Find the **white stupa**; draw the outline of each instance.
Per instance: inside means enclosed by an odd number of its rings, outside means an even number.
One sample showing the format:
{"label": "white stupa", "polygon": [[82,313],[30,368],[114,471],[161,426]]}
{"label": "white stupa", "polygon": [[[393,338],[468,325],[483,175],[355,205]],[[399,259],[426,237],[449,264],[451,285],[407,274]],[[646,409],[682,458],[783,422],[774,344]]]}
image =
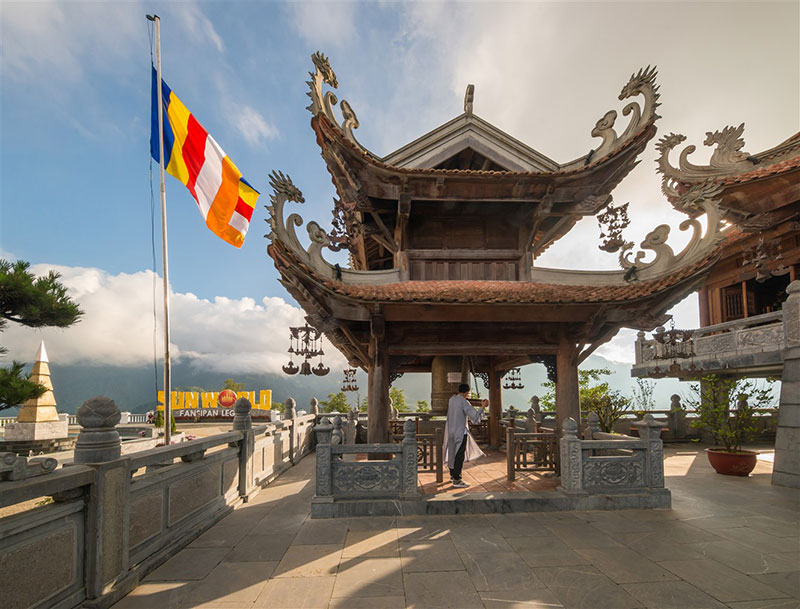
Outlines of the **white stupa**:
{"label": "white stupa", "polygon": [[45,386],[47,390],[40,397],[31,399],[23,403],[17,417],[16,423],[7,425],[4,429],[4,441],[9,442],[68,438],[68,421],[60,419],[57,410],[50,373],[49,364],[44,342],[42,340],[31,373],[30,380]]}

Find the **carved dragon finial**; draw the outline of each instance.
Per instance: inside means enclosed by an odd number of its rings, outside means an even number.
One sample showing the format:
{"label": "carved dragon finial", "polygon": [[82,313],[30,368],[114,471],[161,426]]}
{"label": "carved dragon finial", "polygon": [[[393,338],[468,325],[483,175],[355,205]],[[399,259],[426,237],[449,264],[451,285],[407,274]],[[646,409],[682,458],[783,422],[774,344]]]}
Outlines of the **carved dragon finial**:
{"label": "carved dragon finial", "polygon": [[660,118],[654,110],[659,106],[658,100],[660,96],[656,82],[657,71],[655,66],[648,66],[631,75],[628,83],[622,88],[618,99],[623,100],[640,95],[644,97],[644,109],[635,101],[630,102],[621,110],[624,116],[630,115],[630,122],[620,137],[613,128],[617,117],[617,112],[613,110],[606,113],[596,124],[591,133],[592,136],[602,138],[602,143],[593,153],[592,160],[596,160],[606,155],[626,141],[646,125]]}
{"label": "carved dragon finial", "polygon": [[[640,250],[636,253],[635,258],[631,259],[633,244],[629,242],[624,245],[619,255],[620,266],[641,280],[693,263],[710,254],[723,238],[721,217],[717,201],[704,198],[699,201],[698,205],[707,216],[707,224],[705,235],[699,222],[694,216],[682,222],[678,227],[682,231],[692,229],[693,233],[688,245],[677,255],[667,243],[671,228],[665,224],[660,225],[651,231],[640,244],[640,249],[655,251],[655,258],[649,262],[644,262],[645,252]],[[644,272],[648,277],[641,276]]]}
{"label": "carved dragon finial", "polygon": [[335,94],[331,91],[323,92],[323,84],[328,84],[331,88],[338,89],[338,81],[327,57],[318,50],[311,57],[316,70],[309,73],[311,80],[306,83],[311,88],[307,94],[312,103],[306,108],[314,115],[324,114],[330,120],[332,124],[340,129],[348,140],[363,149],[353,134],[353,130],[360,126],[357,116],[351,105],[346,100],[342,100],[340,107],[344,121],[340,124],[334,113],[333,108],[339,101]]}
{"label": "carved dragon finial", "polygon": [[717,146],[713,151],[708,165],[695,165],[687,159],[697,148],[693,145],[689,145],[680,153],[678,167],[671,165],[669,159],[670,152],[687,139],[684,135],[672,133],[661,138],[655,147],[660,154],[657,160],[658,171],[663,175],[663,189],[670,198],[680,196],[672,182],[697,182],[735,174],[751,170],[758,160],[742,150],[744,143],[742,136],[744,129],[744,122],[737,127],[727,126],[720,130],[706,132],[705,146]]}

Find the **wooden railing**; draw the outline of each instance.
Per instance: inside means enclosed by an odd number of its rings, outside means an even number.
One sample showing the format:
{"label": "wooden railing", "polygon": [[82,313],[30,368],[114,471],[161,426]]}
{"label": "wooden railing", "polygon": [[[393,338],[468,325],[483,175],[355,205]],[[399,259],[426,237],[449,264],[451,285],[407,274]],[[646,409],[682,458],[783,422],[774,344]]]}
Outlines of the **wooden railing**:
{"label": "wooden railing", "polygon": [[512,482],[516,479],[516,471],[548,471],[557,472],[559,465],[558,437],[554,431],[540,432],[520,432],[510,425],[506,429],[507,467],[507,481]]}

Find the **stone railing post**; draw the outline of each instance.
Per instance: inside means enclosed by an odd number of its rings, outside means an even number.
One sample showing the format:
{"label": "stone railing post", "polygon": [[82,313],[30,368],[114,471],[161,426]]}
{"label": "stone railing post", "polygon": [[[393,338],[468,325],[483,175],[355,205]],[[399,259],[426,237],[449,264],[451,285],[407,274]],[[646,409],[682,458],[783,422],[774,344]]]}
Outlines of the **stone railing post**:
{"label": "stone railing post", "polygon": [[242,431],[242,439],[239,445],[239,494],[246,501],[254,487],[252,456],[254,452],[254,433],[252,429],[252,406],[248,399],[242,397],[237,399],[233,406],[234,414],[232,431]]}
{"label": "stone railing post", "polygon": [[582,458],[581,441],[578,437],[578,423],[571,417],[565,420],[562,425],[562,436],[560,442],[560,459],[561,487],[564,492],[574,494],[583,493],[583,477],[582,473],[583,467]]}
{"label": "stone railing post", "polygon": [[323,417],[319,425],[314,426],[314,431],[316,435],[316,498],[328,497],[332,498],[331,446],[331,436],[333,427],[328,417]]}
{"label": "stone railing post", "polygon": [[120,419],[120,411],[114,401],[106,397],[98,396],[88,400],[78,409],[77,418],[81,428],[76,444],[73,462],[91,466],[95,471],[95,481],[91,488],[86,517],[86,595],[89,600],[98,599],[111,590],[113,584],[128,570],[128,494],[130,477],[126,461],[121,459],[121,442],[116,427]]}
{"label": "stone railing post", "polygon": [[643,346],[645,338],[645,332],[641,330],[637,332],[637,337],[635,343],[635,364],[638,365],[643,362]]}
{"label": "stone railing post", "polygon": [[536,412],[531,407],[526,413],[526,430],[529,434],[535,432],[535,426],[536,422],[535,420]]}
{"label": "stone railing post", "polygon": [[403,478],[402,483],[402,497],[407,498],[416,497],[418,494],[417,481],[418,483],[417,459],[418,450],[416,436],[416,424],[414,420],[406,419],[403,426],[404,434],[402,445]]}
{"label": "stone railing post", "polygon": [[317,398],[316,397],[312,397],[310,401],[310,408],[309,413],[314,415],[318,415],[319,413],[319,402]]}
{"label": "stone railing post", "polygon": [[672,432],[673,439],[684,439],[687,434],[687,427],[686,414],[681,403],[681,397],[677,394],[673,394],[670,399],[670,410],[667,416],[668,427]]}
{"label": "stone railing post", "polygon": [[323,417],[318,425],[314,426],[314,431],[316,438],[316,445],[325,444],[330,444],[331,438],[331,433],[333,429],[333,425],[328,417]]}
{"label": "stone railing post", "polygon": [[796,488],[800,488],[800,458],[796,447],[800,441],[800,280],[794,280],[786,289],[788,297],[782,306],[784,330],[784,349],[782,353],[784,366],[781,378],[781,387],[775,445],[775,456],[773,468],[772,484]]}
{"label": "stone railing post", "polygon": [[663,448],[663,444],[660,438],[661,430],[666,425],[655,420],[652,414],[647,413],[642,420],[634,423],[638,430],[640,439],[647,441],[647,449],[646,458],[647,470],[645,481],[646,485],[651,488],[664,488]]}
{"label": "stone railing post", "polygon": [[357,411],[351,409],[346,413],[347,421],[344,434],[344,441],[347,445],[356,443],[357,415]]}
{"label": "stone railing post", "polygon": [[333,445],[340,445],[344,443],[344,436],[342,428],[342,419],[341,415],[336,415],[333,420],[333,429],[330,442]]}
{"label": "stone railing post", "polygon": [[295,433],[296,403],[294,399],[290,397],[284,401],[284,419],[288,421],[287,425],[289,433],[289,457],[291,465],[295,465],[295,448],[296,444],[295,439]]}
{"label": "stone railing post", "polygon": [[586,418],[586,428],[584,432],[584,440],[590,440],[594,439],[594,434],[600,432],[601,430],[599,423],[599,415],[595,411],[589,412]]}

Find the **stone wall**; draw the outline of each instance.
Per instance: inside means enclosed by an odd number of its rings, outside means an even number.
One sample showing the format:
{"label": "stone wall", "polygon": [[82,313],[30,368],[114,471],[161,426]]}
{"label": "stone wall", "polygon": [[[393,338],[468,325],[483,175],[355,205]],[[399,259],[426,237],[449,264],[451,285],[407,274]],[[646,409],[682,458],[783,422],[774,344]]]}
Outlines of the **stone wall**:
{"label": "stone wall", "polygon": [[240,399],[234,407],[237,413],[233,431],[122,456],[118,431],[119,411],[111,399],[97,397],[83,405],[77,414],[82,427],[75,453],[75,464],[48,472],[43,467],[14,467],[13,472],[31,472],[29,479],[0,481],[0,508],[50,496],[54,500],[0,519],[0,605],[5,609],[25,609],[39,607],[66,609],[79,606],[106,608],[121,598],[147,574],[194,539],[232,509],[249,498],[310,451],[314,416],[310,415],[253,427],[248,400]]}

